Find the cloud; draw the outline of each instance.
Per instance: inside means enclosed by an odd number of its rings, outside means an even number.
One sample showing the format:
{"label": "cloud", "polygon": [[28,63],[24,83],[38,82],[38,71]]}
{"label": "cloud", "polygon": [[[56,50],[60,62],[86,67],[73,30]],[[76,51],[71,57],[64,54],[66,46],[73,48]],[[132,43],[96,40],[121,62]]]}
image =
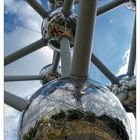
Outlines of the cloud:
{"label": "cloud", "polygon": [[127,72],[129,60],[130,50],[130,48],[128,48],[128,49],[124,54],[122,58],[122,65],[119,69],[117,73],[117,75],[120,75],[128,73]]}
{"label": "cloud", "polygon": [[[28,56],[5,67],[5,75],[10,74],[23,74],[27,73],[28,74],[32,74],[36,73],[39,74],[39,72],[43,66],[48,64],[51,63],[52,59],[53,52],[50,48],[46,47],[44,47],[38,51]],[[41,32],[41,25],[42,19],[35,10],[24,1],[20,0],[19,1],[15,0],[5,0],[4,3],[5,10],[4,13],[7,17],[7,19],[10,14],[14,14],[13,18],[15,22],[21,21],[18,23],[24,26],[40,32]],[[41,37],[41,33],[37,33],[19,26],[14,26],[17,28],[15,28],[10,32],[5,32],[4,37],[4,44],[5,54],[6,56],[22,48],[23,47],[28,45],[35,41],[40,39]],[[5,115],[4,126],[4,139],[9,140],[15,140],[16,138],[17,133],[18,129],[18,123],[20,116],[21,113],[10,107],[6,105],[5,106],[4,111]],[[5,85],[5,89],[19,96],[21,96],[27,99],[31,94],[35,93],[35,92],[41,85],[39,81],[37,82],[20,82],[6,83]],[[10,29],[10,25],[9,23],[9,27]]]}
{"label": "cloud", "polygon": [[4,107],[5,120],[4,121],[4,136],[6,140],[14,140],[17,135],[17,128],[20,115],[20,112],[19,112],[12,108],[6,105]]}
{"label": "cloud", "polygon": [[32,27],[30,28],[35,29],[39,31],[40,31],[40,27],[42,20],[42,18],[38,15],[39,14],[35,12],[33,8],[24,1],[10,0],[5,0],[5,9],[4,13],[7,14],[11,14],[9,13],[15,14],[16,14],[16,15],[21,22],[22,20],[22,22],[26,27],[28,24],[28,27]]}
{"label": "cloud", "polygon": [[[25,1],[9,0],[5,0],[5,9],[4,13],[9,14],[13,13],[14,14],[17,16],[13,16],[13,19],[15,20],[19,19],[17,20],[21,21],[24,26],[35,30],[37,31],[41,31],[41,26],[42,18],[28,5]],[[29,44],[41,38],[41,34],[30,31],[26,29],[22,28],[18,26],[16,26],[15,30],[12,31],[14,32],[6,33],[5,34],[5,48],[10,46],[9,50],[11,47],[14,52],[15,50],[15,46],[18,46],[19,49],[20,45],[22,47]],[[16,44],[15,42],[16,40]],[[22,46],[21,45],[22,43]]]}

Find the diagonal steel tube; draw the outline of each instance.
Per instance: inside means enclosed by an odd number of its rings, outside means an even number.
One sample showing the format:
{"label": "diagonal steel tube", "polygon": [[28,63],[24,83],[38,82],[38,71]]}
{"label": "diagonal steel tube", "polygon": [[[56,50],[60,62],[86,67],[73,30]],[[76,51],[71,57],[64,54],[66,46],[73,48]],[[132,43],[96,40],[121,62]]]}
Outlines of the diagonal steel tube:
{"label": "diagonal steel tube", "polygon": [[27,106],[27,101],[24,99],[15,95],[10,93],[11,92],[4,91],[4,103],[19,111],[23,111]]}
{"label": "diagonal steel tube", "polygon": [[135,64],[136,60],[136,16],[135,18],[133,31],[133,35],[132,38],[131,47],[129,59],[128,69],[127,74],[130,76],[134,75]]}
{"label": "diagonal steel tube", "polygon": [[105,65],[92,53],[91,60],[92,63],[96,65],[95,66],[108,78],[113,84],[119,84],[119,82],[117,78]]}
{"label": "diagonal steel tube", "polygon": [[68,38],[67,37],[63,37],[62,39],[61,37],[60,44],[60,49],[61,63],[61,70],[63,78],[64,76],[68,76],[70,72],[71,66],[71,55],[70,46],[70,42]]}
{"label": "diagonal steel tube", "polygon": [[71,13],[71,11],[73,3],[74,0],[64,0],[64,4],[62,9],[62,13],[66,16],[69,16]]}
{"label": "diagonal steel tube", "polygon": [[9,55],[4,58],[4,64],[5,66],[23,57],[39,49],[43,47],[47,44],[47,41],[42,38],[41,39],[23,48]]}
{"label": "diagonal steel tube", "polygon": [[10,76],[6,75],[8,76],[4,76],[4,82],[10,82],[19,81],[23,81],[36,80],[42,80],[46,77],[43,75],[21,75],[23,76],[19,75]]}
{"label": "diagonal steel tube", "polygon": [[99,8],[98,8],[97,12],[97,16],[99,16],[117,7],[128,1],[129,0],[115,0],[111,2]]}
{"label": "diagonal steel tube", "polygon": [[59,64],[60,58],[60,52],[54,51],[53,58],[53,63],[52,72],[55,72],[56,71]]}
{"label": "diagonal steel tube", "polygon": [[125,101],[128,97],[128,93],[122,92],[116,95],[117,97],[120,101],[121,102]]}
{"label": "diagonal steel tube", "polygon": [[71,76],[75,76],[81,78],[87,78],[88,76],[89,65],[91,57],[91,52],[93,36],[94,29],[96,17],[96,0],[80,0],[80,9],[79,13],[77,26],[76,31],[75,41],[74,48],[72,64]]}
{"label": "diagonal steel tube", "polygon": [[[115,0],[113,1],[112,1],[105,5],[99,8],[98,8],[97,12],[97,16],[99,16],[115,8],[116,8],[121,5],[124,4],[124,3],[130,1],[128,0]],[[78,4],[79,2],[79,0],[75,0],[74,4]]]}
{"label": "diagonal steel tube", "polygon": [[38,14],[43,18],[47,17],[48,16],[48,12],[43,8],[39,2],[36,1],[38,0],[26,0],[26,1]]}

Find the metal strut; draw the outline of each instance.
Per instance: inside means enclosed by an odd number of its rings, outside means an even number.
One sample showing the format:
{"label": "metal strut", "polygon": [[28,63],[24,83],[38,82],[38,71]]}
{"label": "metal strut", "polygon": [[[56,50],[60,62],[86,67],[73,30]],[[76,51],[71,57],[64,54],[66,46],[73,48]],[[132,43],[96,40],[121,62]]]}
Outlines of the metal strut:
{"label": "metal strut", "polygon": [[87,78],[88,76],[89,65],[91,57],[92,44],[94,28],[96,19],[96,5],[97,1],[95,0],[80,0],[80,9],[78,18],[78,22],[77,24],[75,40],[74,47],[73,57],[72,64],[71,76],[75,76],[81,78]]}

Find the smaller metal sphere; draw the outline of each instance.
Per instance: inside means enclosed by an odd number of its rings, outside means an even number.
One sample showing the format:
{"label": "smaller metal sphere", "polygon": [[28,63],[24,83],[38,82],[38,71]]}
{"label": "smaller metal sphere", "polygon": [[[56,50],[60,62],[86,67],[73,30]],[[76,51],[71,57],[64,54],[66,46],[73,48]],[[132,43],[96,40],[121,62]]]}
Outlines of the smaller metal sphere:
{"label": "smaller metal sphere", "polygon": [[129,10],[135,11],[136,9],[136,0],[129,0],[129,2],[126,2],[125,5]]}
{"label": "smaller metal sphere", "polygon": [[122,84],[125,88],[126,87],[128,95],[127,101],[126,99],[123,103],[123,105],[124,107],[127,112],[131,112],[135,115],[133,116],[136,116],[136,76],[134,75],[130,76],[132,77],[126,76],[122,77],[121,81],[120,79],[121,86]]}
{"label": "smaller metal sphere", "polygon": [[54,72],[52,71],[53,65],[54,64],[50,64],[48,65],[43,67],[41,71],[40,70],[40,75],[45,75],[45,78],[44,79],[40,81],[42,85],[44,85],[49,82],[53,80],[61,77],[61,76],[60,72],[61,74],[60,69],[59,67],[56,72]]}
{"label": "smaller metal sphere", "polygon": [[115,93],[115,95],[118,94],[123,91],[127,92],[128,91],[136,89],[136,76],[135,75],[131,76],[131,77],[126,74],[122,74],[124,75],[120,75],[116,78],[119,80],[120,85],[115,84],[111,84],[110,87],[113,93]]}
{"label": "smaller metal sphere", "polygon": [[122,75],[122,78],[120,80],[120,84],[127,87],[128,89],[129,87],[129,90],[137,88],[136,87],[136,76],[134,75],[130,77],[127,75]]}
{"label": "smaller metal sphere", "polygon": [[70,42],[70,47],[73,47],[74,43],[75,32],[76,30],[77,15],[73,13],[68,17],[65,17],[62,12],[61,13],[62,8],[60,8],[56,10],[51,13],[49,18],[44,19],[42,25],[41,30],[43,38],[48,39],[49,39],[48,42],[48,46],[54,50],[59,51],[60,51],[60,41],[61,37],[65,36],[69,38]]}
{"label": "smaller metal sphere", "polygon": [[52,9],[60,7],[62,7],[64,3],[64,0],[48,0],[48,8],[52,10]]}
{"label": "smaller metal sphere", "polygon": [[124,75],[121,75],[117,77],[119,80],[120,85],[114,84],[113,83],[110,87],[112,91],[115,95],[120,95],[118,94],[125,93],[128,97],[123,101],[122,102],[122,103],[127,112],[133,112],[134,115],[136,115],[136,76],[134,75],[130,77],[126,74],[122,74]]}

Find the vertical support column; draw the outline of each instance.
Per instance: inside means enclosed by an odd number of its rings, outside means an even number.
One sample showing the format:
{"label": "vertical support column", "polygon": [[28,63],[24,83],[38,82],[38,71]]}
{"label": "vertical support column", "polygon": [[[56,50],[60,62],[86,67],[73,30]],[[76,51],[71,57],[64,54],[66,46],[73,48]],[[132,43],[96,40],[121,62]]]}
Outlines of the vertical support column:
{"label": "vertical support column", "polygon": [[71,75],[74,76],[81,78],[87,78],[88,76],[89,65],[91,58],[91,52],[93,36],[94,29],[96,17],[96,0],[80,0],[80,8],[78,20],[76,31],[76,35],[75,39],[74,50],[73,56],[72,65]]}
{"label": "vertical support column", "polygon": [[60,49],[61,63],[61,70],[63,78],[64,76],[68,76],[70,72],[71,66],[71,59],[70,44],[69,39],[67,37],[63,37],[60,41]]}
{"label": "vertical support column", "polygon": [[131,47],[129,61],[127,74],[130,76],[132,76],[134,73],[135,64],[136,58],[136,16],[135,18],[134,26],[133,30],[133,34],[132,38]]}
{"label": "vertical support column", "polygon": [[73,3],[74,0],[64,0],[64,4],[62,9],[62,13],[66,16],[69,16],[71,14],[71,10]]}
{"label": "vertical support column", "polygon": [[58,63],[59,65],[60,56],[60,52],[54,51],[53,58],[53,63],[52,72],[56,72],[57,71]]}

